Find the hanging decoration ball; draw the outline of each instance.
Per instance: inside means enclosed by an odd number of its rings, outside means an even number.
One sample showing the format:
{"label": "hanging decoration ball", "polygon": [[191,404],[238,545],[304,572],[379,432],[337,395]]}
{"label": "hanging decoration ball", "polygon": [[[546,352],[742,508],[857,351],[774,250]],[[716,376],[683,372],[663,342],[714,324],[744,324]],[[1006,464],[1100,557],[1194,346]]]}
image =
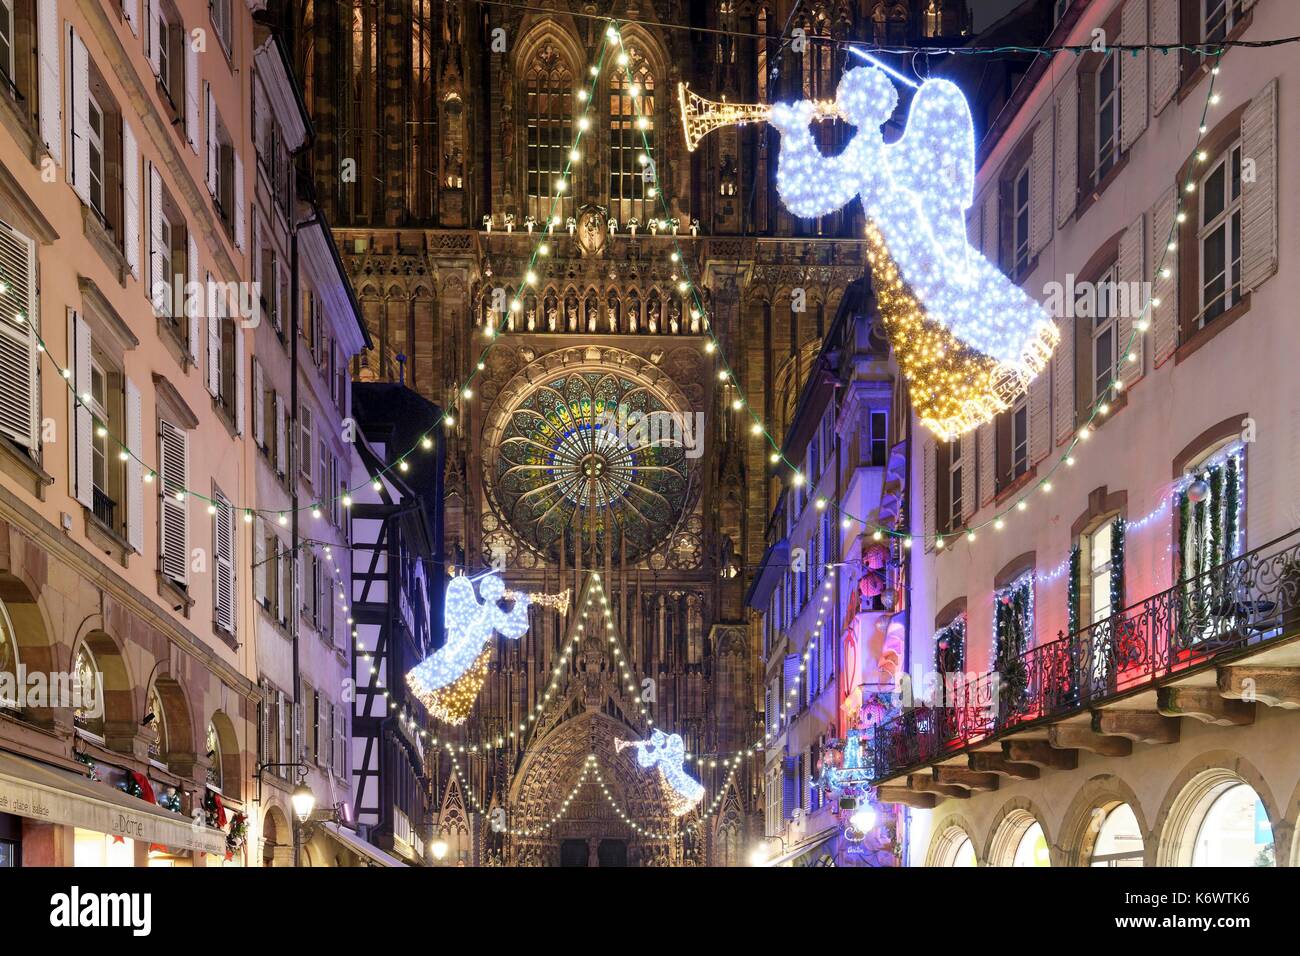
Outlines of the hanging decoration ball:
{"label": "hanging decoration ball", "polygon": [[888,549],[886,545],[877,542],[870,545],[865,549],[864,556],[864,560],[868,568],[875,570],[883,570],[886,564],[888,557]]}
{"label": "hanging decoration ball", "polygon": [[896,599],[896,590],[887,588],[880,594],[879,599],[882,607],[886,610],[891,610],[894,608]]}
{"label": "hanging decoration ball", "polygon": [[862,577],[859,583],[860,590],[864,597],[873,598],[880,596],[883,592],[885,587],[884,575],[876,571],[871,571]]}
{"label": "hanging decoration ball", "polygon": [[1210,491],[1209,484],[1202,478],[1197,478],[1188,485],[1187,492],[1187,496],[1189,501],[1195,504],[1200,503],[1208,498]]}

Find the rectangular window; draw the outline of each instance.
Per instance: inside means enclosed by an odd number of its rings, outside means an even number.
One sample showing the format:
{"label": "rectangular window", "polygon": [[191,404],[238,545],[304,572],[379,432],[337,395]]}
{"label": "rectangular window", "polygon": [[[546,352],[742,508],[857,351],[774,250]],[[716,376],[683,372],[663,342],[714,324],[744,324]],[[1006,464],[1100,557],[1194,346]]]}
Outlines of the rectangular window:
{"label": "rectangular window", "polygon": [[872,467],[883,467],[887,464],[889,448],[887,422],[887,413],[883,411],[872,411],[870,419],[870,463]]}
{"label": "rectangular window", "polygon": [[1096,90],[1095,95],[1095,151],[1093,166],[1093,186],[1097,185],[1112,168],[1118,156],[1120,137],[1121,107],[1121,90],[1119,74],[1120,53],[1112,49],[1105,57],[1095,75]]}
{"label": "rectangular window", "polygon": [[1118,264],[1113,264],[1097,282],[1097,300],[1092,323],[1091,347],[1092,367],[1092,385],[1091,398],[1095,403],[1108,394],[1111,385],[1117,377],[1118,317],[1108,304],[1113,300],[1119,302],[1118,295],[1111,297],[1111,289],[1118,289]]}
{"label": "rectangular window", "polygon": [[14,12],[13,8],[14,0],[0,0],[0,72],[6,85],[13,86],[15,69],[14,50]]}
{"label": "rectangular window", "polygon": [[1031,163],[1027,162],[1013,180],[1012,203],[1012,231],[1014,274],[1019,275],[1027,265],[1030,257],[1030,187]]}
{"label": "rectangular window", "polygon": [[1241,299],[1241,147],[1238,142],[1226,150],[1201,180],[1200,215],[1198,233],[1198,245],[1200,256],[1200,325],[1205,325],[1234,306]]}
{"label": "rectangular window", "polygon": [[1202,35],[1207,44],[1223,40],[1236,26],[1244,14],[1245,0],[1201,0],[1202,10]]}
{"label": "rectangular window", "polygon": [[1111,559],[1113,522],[1108,521],[1089,536],[1088,544],[1089,560],[1088,574],[1089,578],[1090,612],[1087,623],[1094,623],[1107,619],[1111,613],[1111,584],[1112,570]]}
{"label": "rectangular window", "polygon": [[88,96],[89,183],[90,203],[102,220],[106,217],[105,200],[105,114],[93,94]]}
{"label": "rectangular window", "polygon": [[963,457],[963,440],[958,438],[946,443],[941,442],[936,445],[936,472],[938,476],[936,517],[938,530],[947,533],[960,529],[964,518],[963,481],[964,462]]}
{"label": "rectangular window", "polygon": [[124,425],[123,375],[108,364],[107,356],[95,348],[91,360],[90,410],[92,417],[91,449],[92,453],[93,513],[103,524],[117,533],[124,533],[124,480],[125,464],[119,456],[120,447],[114,437],[125,434]]}
{"label": "rectangular window", "polygon": [[209,0],[211,19],[217,35],[225,52],[230,55],[232,51],[232,37],[233,21],[231,0]]}

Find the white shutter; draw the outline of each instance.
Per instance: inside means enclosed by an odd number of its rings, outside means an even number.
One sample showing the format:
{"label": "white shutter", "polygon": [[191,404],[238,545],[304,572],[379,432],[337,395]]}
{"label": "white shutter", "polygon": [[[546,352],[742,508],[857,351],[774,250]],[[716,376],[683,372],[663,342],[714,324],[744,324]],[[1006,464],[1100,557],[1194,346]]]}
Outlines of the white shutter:
{"label": "white shutter", "polygon": [[158,11],[157,0],[146,0],[145,14],[146,18],[146,33],[147,55],[148,61],[155,76],[161,75],[160,41],[158,25]]}
{"label": "white shutter", "polygon": [[230,319],[234,328],[234,354],[233,359],[235,366],[234,386],[235,390],[235,420],[237,433],[243,434],[245,427],[246,402],[245,389],[245,374],[244,369],[245,359],[243,346],[244,342],[242,323],[237,316]]}
{"label": "white shutter", "polygon": [[1029,460],[1031,467],[1048,456],[1053,448],[1051,410],[1051,382],[1050,365],[1040,372],[1029,384],[1028,412],[1029,438]]}
{"label": "white shutter", "polygon": [[121,6],[124,20],[126,21],[133,36],[139,34],[138,13],[138,0],[122,0]]}
{"label": "white shutter", "polygon": [[215,134],[215,119],[216,115],[215,100],[210,83],[204,82],[206,114],[204,126],[206,149],[206,182],[208,190],[214,197],[217,195],[218,167],[219,160],[218,155],[219,144]]}
{"label": "white shutter", "polygon": [[[1148,93],[1148,53],[1144,50],[1138,51],[1122,50],[1117,53],[1120,57],[1121,113],[1120,148],[1126,152],[1147,127]],[[1126,0],[1121,15],[1120,43],[1128,45],[1146,44],[1147,40],[1147,0]]]}
{"label": "white shutter", "polygon": [[264,421],[265,405],[263,369],[255,356],[251,359],[252,375],[252,388],[253,410],[252,436],[257,447],[265,447]]}
{"label": "white shutter", "polygon": [[[962,496],[961,523],[970,524],[979,506],[977,499],[977,455],[978,435],[977,431],[970,431],[956,439],[960,449],[962,469]],[[948,476],[940,476],[946,485],[949,481]]]}
{"label": "white shutter", "polygon": [[218,494],[215,501],[216,509],[213,520],[214,582],[214,621],[217,626],[228,633],[235,634],[235,606],[234,550],[234,516],[231,504]]}
{"label": "white shutter", "polygon": [[57,0],[39,0],[37,35],[39,67],[39,93],[40,135],[50,155],[57,164],[63,162],[62,145],[63,131],[61,114],[62,94],[60,85],[61,33]]}
{"label": "white shutter", "polygon": [[89,185],[90,181],[89,78],[89,61],[86,46],[73,28],[69,26],[70,87],[69,132],[72,161],[68,169],[68,177],[76,193],[84,204],[90,205]]}
{"label": "white shutter", "polygon": [[257,516],[254,521],[253,528],[253,577],[255,590],[254,595],[255,601],[265,606],[269,592],[268,581],[268,575],[271,564],[268,560],[266,541],[265,521],[261,516]]}
{"label": "white shutter", "polygon": [[276,556],[275,565],[277,578],[276,583],[277,604],[279,619],[282,623],[287,623],[292,608],[287,605],[287,590],[291,569],[290,558],[284,554],[282,544],[277,535],[273,545],[276,550]]}
{"label": "white shutter", "polygon": [[70,407],[70,422],[73,433],[69,446],[71,489],[73,496],[87,508],[93,507],[92,415],[87,400],[91,385],[91,337],[89,327],[76,311],[68,309],[69,368],[72,372],[73,390],[69,397]]}
{"label": "white shutter", "polygon": [[988,191],[984,199],[984,206],[982,214],[982,233],[981,248],[986,259],[996,266],[1001,267],[999,205],[998,186],[995,182]]}
{"label": "white shutter", "polygon": [[122,162],[124,221],[124,252],[126,261],[132,275],[140,279],[140,156],[134,132],[128,122],[122,119]]}
{"label": "white shutter", "polygon": [[[200,347],[200,325],[207,301],[206,288],[202,288],[198,294],[192,297],[187,293],[188,347],[190,361],[197,367],[199,361]],[[198,245],[192,230],[187,230],[187,281],[192,291],[199,288],[200,269]]]}
{"label": "white shutter", "polygon": [[968,243],[972,248],[979,249],[982,244],[982,222],[981,218],[982,202],[978,202],[967,209],[967,233]]}
{"label": "white shutter", "polygon": [[1180,0],[1151,0],[1151,43],[1171,46],[1167,51],[1151,51],[1151,103],[1153,114],[1158,116],[1173,97],[1179,85],[1182,55],[1178,48],[1180,29]]}
{"label": "white shutter", "polygon": [[[977,433],[979,462],[978,467],[979,499],[979,507],[983,507],[994,500],[997,491],[996,474],[996,428],[994,422],[987,422],[979,426]],[[974,516],[974,508],[970,517]]]}
{"label": "white shutter", "polygon": [[1034,131],[1032,143],[1030,193],[1031,208],[1030,217],[1030,257],[1037,255],[1048,243],[1052,237],[1053,231],[1051,192],[1053,175],[1052,151],[1053,147],[1053,112],[1050,108],[1040,111],[1038,124]]}
{"label": "white shutter", "polygon": [[[1252,291],[1278,269],[1277,140],[1277,79],[1273,78],[1252,100],[1243,113],[1241,121],[1241,153],[1243,166],[1242,201],[1242,292]],[[1254,165],[1254,176],[1248,180],[1246,174],[1249,163]]]}
{"label": "white shutter", "polygon": [[1075,423],[1075,348],[1076,320],[1061,322],[1060,339],[1052,359],[1054,432],[1058,442],[1070,437],[1073,432]]}
{"label": "white shutter", "polygon": [[125,384],[126,443],[131,456],[126,463],[127,525],[127,541],[137,553],[143,553],[144,537],[143,508],[143,485],[141,460],[143,456],[142,411],[141,395],[138,387],[128,378]]}
{"label": "white shutter", "polygon": [[[1153,350],[1153,368],[1158,367],[1175,351],[1178,343],[1177,257],[1166,249],[1171,237],[1176,238],[1175,215],[1178,198],[1177,187],[1171,187],[1151,210],[1150,248],[1147,262],[1152,293],[1150,312]],[[1163,264],[1170,268],[1170,274],[1167,278],[1157,271]]]}
{"label": "white shutter", "polygon": [[[1140,333],[1134,334],[1135,318],[1143,304],[1139,295],[1131,298],[1135,299],[1122,306],[1118,322],[1117,360],[1119,377],[1126,387],[1133,384],[1143,374],[1144,358],[1144,335]],[[1117,262],[1117,275],[1121,290],[1140,289],[1143,278],[1144,214],[1140,214],[1136,220],[1121,234]],[[1119,301],[1130,298],[1125,294]]]}
{"label": "white shutter", "polygon": [[[221,325],[222,318],[220,314],[223,310],[219,308],[207,309],[207,387],[210,394],[215,397],[220,396],[221,368]],[[209,273],[206,280],[209,287],[211,283],[211,277]]]}
{"label": "white shutter", "polygon": [[923,519],[922,534],[927,550],[932,546],[931,542],[936,529],[936,458],[937,448],[933,437],[928,431],[924,431],[921,444],[923,470],[922,491],[922,513]]}
{"label": "white shutter", "polygon": [[1058,228],[1063,227],[1069,220],[1075,209],[1078,186],[1078,75],[1072,72],[1063,82],[1061,92],[1056,101],[1056,188],[1055,192],[1056,222]]}
{"label": "white shutter", "polygon": [[185,120],[186,136],[192,150],[197,155],[199,151],[199,127],[200,123],[198,54],[194,49],[192,40],[187,34],[182,42],[185,50],[184,71],[185,97]]}
{"label": "white shutter", "polygon": [[184,430],[166,421],[159,420],[160,563],[162,574],[176,583],[185,584],[188,576],[188,506],[186,500],[178,500],[177,495],[187,484],[188,435]]}
{"label": "white shutter", "polygon": [[282,476],[288,474],[288,449],[287,430],[288,420],[287,411],[283,399],[277,394],[275,398],[276,430],[276,472]]}
{"label": "white shutter", "polygon": [[236,148],[233,152],[233,172],[234,178],[233,189],[235,246],[239,251],[244,251],[246,242],[246,214],[244,198],[245,192],[243,163],[239,152]]}
{"label": "white shutter", "polygon": [[7,286],[5,315],[0,316],[0,433],[33,452],[37,449],[39,438],[39,394],[38,357],[35,336],[39,315],[36,293],[36,245],[34,240],[11,229],[7,224],[0,222],[0,277]]}
{"label": "white shutter", "polygon": [[171,277],[164,275],[164,252],[162,186],[161,175],[153,163],[148,162],[150,218],[150,247],[149,296],[156,316],[163,316],[169,313],[173,299],[168,290]]}

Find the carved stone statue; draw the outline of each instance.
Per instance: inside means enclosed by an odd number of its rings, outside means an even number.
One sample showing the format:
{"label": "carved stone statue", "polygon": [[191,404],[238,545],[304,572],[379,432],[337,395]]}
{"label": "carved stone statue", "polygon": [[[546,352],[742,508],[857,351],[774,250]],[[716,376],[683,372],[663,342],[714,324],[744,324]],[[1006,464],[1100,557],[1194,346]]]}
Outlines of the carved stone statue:
{"label": "carved stone statue", "polygon": [[557,308],[553,305],[547,309],[547,325],[548,331],[553,332],[557,330]]}
{"label": "carved stone statue", "polygon": [[607,308],[607,315],[609,327],[609,330],[612,334],[618,332],[617,309],[612,305]]}

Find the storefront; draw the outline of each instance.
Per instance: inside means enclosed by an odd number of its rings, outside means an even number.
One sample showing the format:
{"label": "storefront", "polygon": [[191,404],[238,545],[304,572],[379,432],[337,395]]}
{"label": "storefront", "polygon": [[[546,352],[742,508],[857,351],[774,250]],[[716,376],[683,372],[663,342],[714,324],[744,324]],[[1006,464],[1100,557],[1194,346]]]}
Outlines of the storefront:
{"label": "storefront", "polygon": [[227,853],[226,833],[208,826],[197,826],[188,818],[80,774],[7,753],[0,753],[0,865],[101,867],[164,865],[193,865],[197,853],[205,861],[223,862]]}

